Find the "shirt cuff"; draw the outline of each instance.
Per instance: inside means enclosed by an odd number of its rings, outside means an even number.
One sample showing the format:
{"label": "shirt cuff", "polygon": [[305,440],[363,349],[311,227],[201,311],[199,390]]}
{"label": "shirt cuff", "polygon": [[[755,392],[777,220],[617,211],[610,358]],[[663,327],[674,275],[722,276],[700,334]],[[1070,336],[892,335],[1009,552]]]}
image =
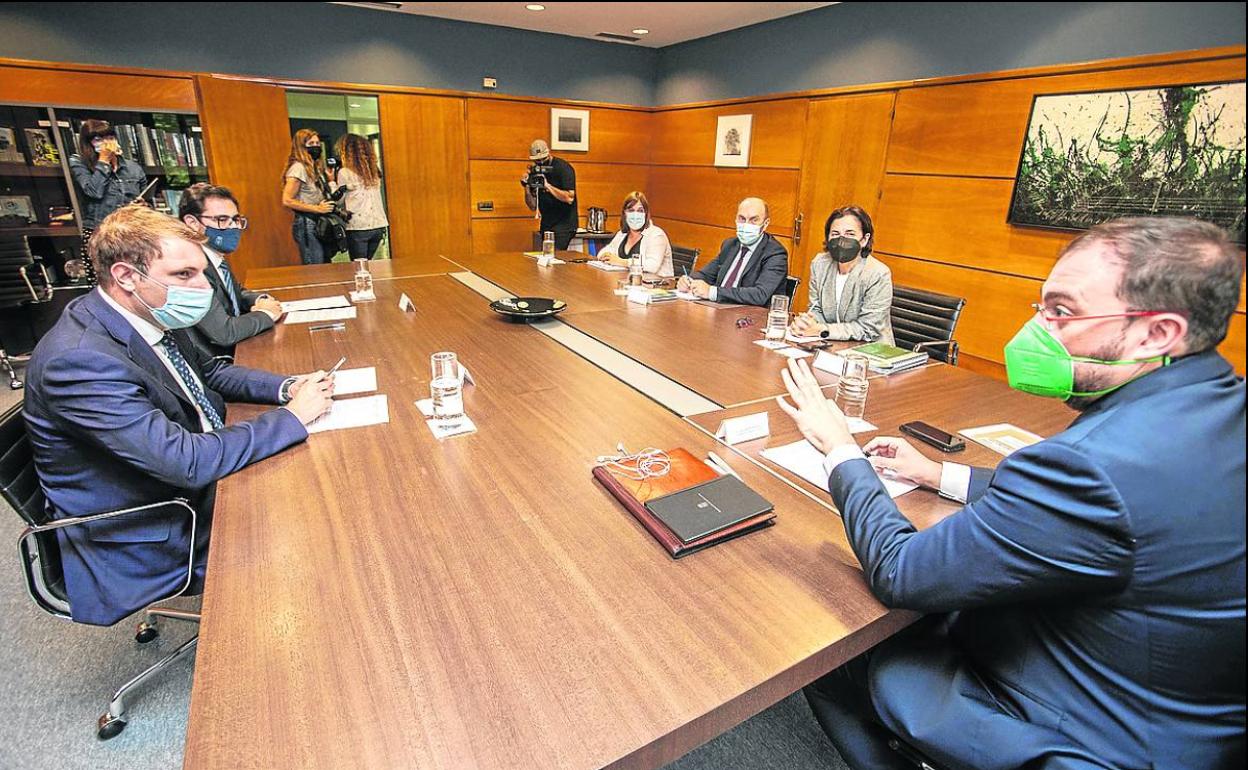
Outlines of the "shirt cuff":
{"label": "shirt cuff", "polygon": [[718,301],[718,291],[716,286],[712,286],[708,288],[708,299],[711,301]]}
{"label": "shirt cuff", "polygon": [[941,496],[966,504],[968,498],[971,478],[971,466],[948,462],[943,462],[942,467],[939,492]]}
{"label": "shirt cuff", "polygon": [[825,457],[823,465],[826,475],[830,478],[835,469],[845,462],[856,459],[864,459],[866,457],[858,446],[853,444],[844,444],[833,448]]}

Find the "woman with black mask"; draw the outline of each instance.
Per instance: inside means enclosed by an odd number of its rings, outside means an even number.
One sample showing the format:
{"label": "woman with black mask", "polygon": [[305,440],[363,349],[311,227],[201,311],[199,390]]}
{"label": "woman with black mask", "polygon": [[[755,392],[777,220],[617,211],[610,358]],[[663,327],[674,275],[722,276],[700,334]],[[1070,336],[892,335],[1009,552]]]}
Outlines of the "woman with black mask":
{"label": "woman with black mask", "polygon": [[809,288],[809,310],[794,319],[791,330],[795,335],[820,337],[835,340],[894,343],[890,317],[892,298],[891,270],[871,254],[875,231],[869,215],[859,206],[844,206],[832,212],[825,224],[825,249],[812,261]]}
{"label": "woman with black mask", "polygon": [[292,138],[292,145],[284,174],[282,204],[294,212],[292,235],[299,249],[302,264],[317,264],[330,261],[334,254],[334,247],[328,246],[316,237],[316,219],[320,215],[334,211],[334,204],[326,199],[329,183],[321,140],[316,131],[304,128],[297,131]]}

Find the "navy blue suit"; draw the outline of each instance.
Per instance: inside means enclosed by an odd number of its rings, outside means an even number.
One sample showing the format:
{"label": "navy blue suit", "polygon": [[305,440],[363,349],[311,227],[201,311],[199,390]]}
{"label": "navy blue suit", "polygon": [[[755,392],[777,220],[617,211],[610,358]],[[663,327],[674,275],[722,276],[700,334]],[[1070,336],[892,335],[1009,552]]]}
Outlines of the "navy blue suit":
{"label": "navy blue suit", "polygon": [[953,614],[941,633],[903,635],[871,653],[868,677],[871,702],[884,725],[943,765],[972,768],[1214,768],[1242,766],[1245,716],[1245,385],[1215,351],[1178,360],[1098,400],[1063,433],[1005,458],[995,472],[975,471],[968,506],[928,530],[917,533],[885,492],[865,459],[838,465],[828,485],[874,594],[887,606]]}
{"label": "navy blue suit", "polygon": [[[203,433],[197,410],[149,344],[96,290],[70,303],[53,329],[40,341],[29,364],[24,410],[36,465],[51,518],[88,515],[183,497],[198,511],[196,570],[190,593],[202,585],[217,480],[307,438],[306,430],[294,414],[282,408],[212,433]],[[153,518],[150,514],[59,530],[67,590],[74,620],[104,626],[178,590],[185,579],[190,543],[189,516]],[[200,373],[207,396],[224,416],[226,400],[276,404],[283,377],[210,359],[182,330],[173,333],[190,365]]]}

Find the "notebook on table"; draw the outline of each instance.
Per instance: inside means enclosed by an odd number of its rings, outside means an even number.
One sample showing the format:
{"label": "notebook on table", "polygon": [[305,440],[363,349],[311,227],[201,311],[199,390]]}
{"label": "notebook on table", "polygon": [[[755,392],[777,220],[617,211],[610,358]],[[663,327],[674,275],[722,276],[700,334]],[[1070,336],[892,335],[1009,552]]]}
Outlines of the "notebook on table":
{"label": "notebook on table", "polygon": [[[674,558],[680,558],[696,551],[772,525],[776,516],[772,506],[734,477],[723,477],[683,448],[667,452],[672,463],[669,472],[661,477],[639,480],[601,465],[594,468],[592,474]],[[765,503],[766,509],[740,519],[740,507],[730,507],[721,519],[710,518],[714,512],[699,514],[694,503],[695,513],[682,518],[687,502],[676,495],[730,478],[744,490]],[[753,500],[730,483],[726,486],[718,487],[705,494],[716,505],[727,500]],[[653,502],[689,539],[684,539],[646,504]]]}

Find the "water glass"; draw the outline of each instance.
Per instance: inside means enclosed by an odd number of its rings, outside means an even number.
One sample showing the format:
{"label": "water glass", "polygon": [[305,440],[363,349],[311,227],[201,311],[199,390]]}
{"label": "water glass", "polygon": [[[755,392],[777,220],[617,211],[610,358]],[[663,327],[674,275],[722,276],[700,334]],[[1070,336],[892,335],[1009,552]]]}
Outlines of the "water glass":
{"label": "water glass", "polygon": [[553,231],[544,231],[542,247],[543,258],[553,258],[555,254],[555,240]]}
{"label": "water glass", "polygon": [[641,286],[643,283],[643,264],[640,256],[632,256],[629,261],[629,266],[628,281],[630,286]]}
{"label": "water glass", "polygon": [[867,358],[861,355],[850,353],[843,356],[845,361],[844,370],[839,379],[836,395],[836,403],[847,418],[864,419],[865,407],[869,385],[868,375],[870,366]]}
{"label": "water glass", "polygon": [[461,370],[455,352],[438,352],[431,357],[432,380],[430,385],[434,419],[448,425],[457,424],[462,418],[464,413],[461,380]]}
{"label": "water glass", "polygon": [[784,339],[789,322],[789,297],[782,295],[777,295],[772,297],[765,330],[765,338],[770,341],[780,341]]}

